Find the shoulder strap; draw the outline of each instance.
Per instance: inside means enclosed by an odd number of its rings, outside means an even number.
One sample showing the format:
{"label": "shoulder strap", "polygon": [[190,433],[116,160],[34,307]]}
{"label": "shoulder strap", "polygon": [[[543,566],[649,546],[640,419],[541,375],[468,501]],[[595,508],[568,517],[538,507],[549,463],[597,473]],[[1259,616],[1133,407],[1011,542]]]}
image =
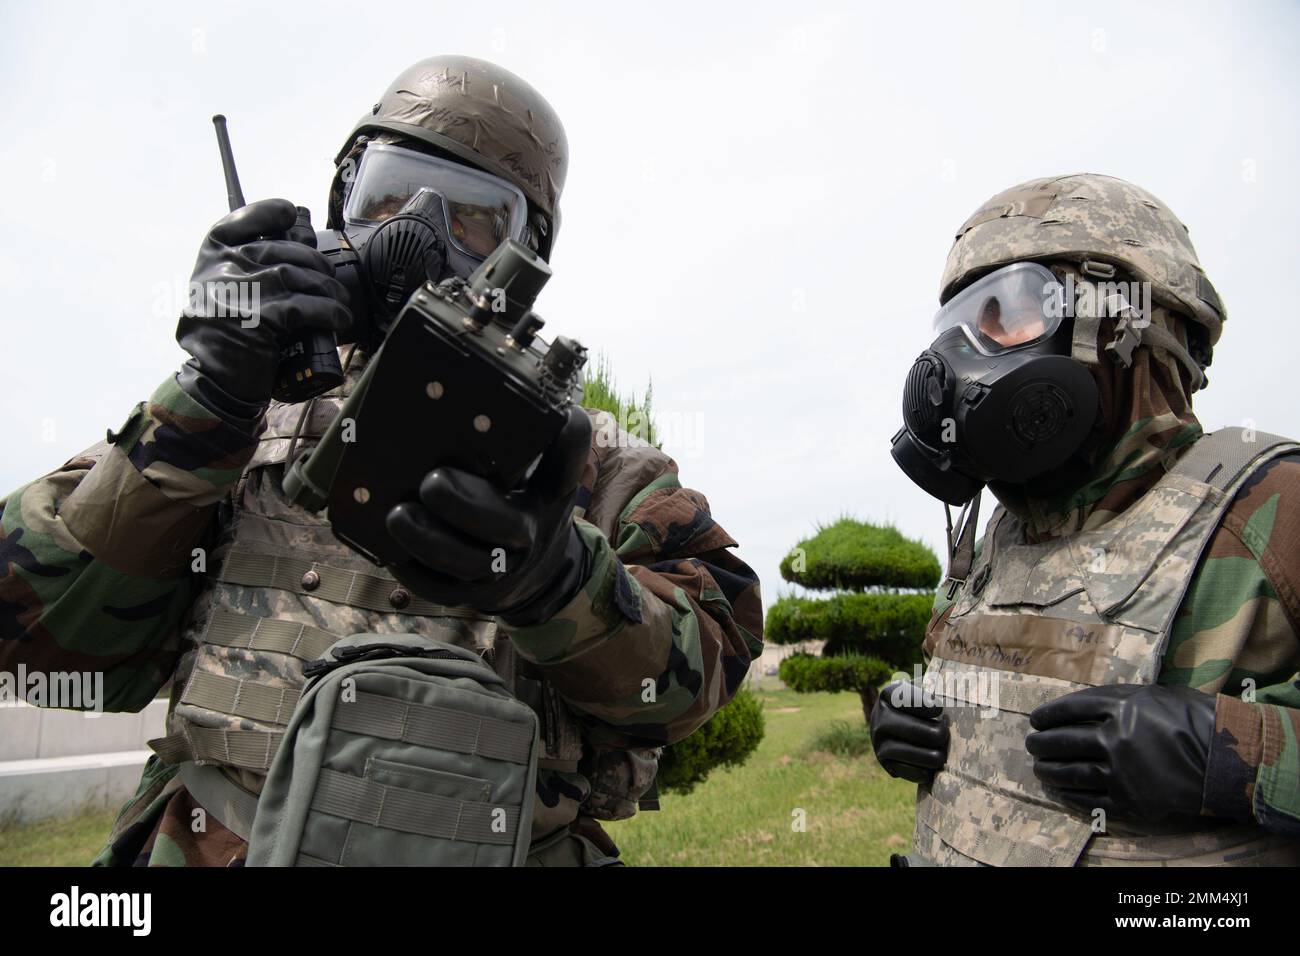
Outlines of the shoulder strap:
{"label": "shoulder strap", "polygon": [[[1191,568],[1198,568],[1212,538],[1242,483],[1260,466],[1277,457],[1300,449],[1300,443],[1272,434],[1235,427],[1227,427],[1202,436],[1182,457],[1168,473],[1209,485],[1220,494],[1212,506],[1211,520],[1202,525],[1202,536],[1196,548]],[[1170,603],[1170,610],[1161,630],[1164,636],[1156,651],[1157,659],[1162,659],[1175,614],[1185,599],[1194,579],[1194,572],[1185,577],[1177,600]]]}
{"label": "shoulder strap", "polygon": [[1286,453],[1300,449],[1300,443],[1273,434],[1236,427],[1226,427],[1205,435],[1177,462],[1171,472],[1210,485],[1222,492],[1227,491],[1265,462]]}

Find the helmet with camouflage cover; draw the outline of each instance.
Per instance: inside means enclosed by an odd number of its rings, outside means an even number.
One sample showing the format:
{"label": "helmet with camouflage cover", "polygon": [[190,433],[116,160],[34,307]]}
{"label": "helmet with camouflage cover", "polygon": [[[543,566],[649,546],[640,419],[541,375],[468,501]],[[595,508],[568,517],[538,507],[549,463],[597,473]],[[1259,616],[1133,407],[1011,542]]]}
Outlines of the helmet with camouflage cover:
{"label": "helmet with camouflage cover", "polygon": [[1208,366],[1213,346],[1219,339],[1226,314],[1219,297],[1201,267],[1186,228],[1163,202],[1144,190],[1120,179],[1096,174],[1079,174],[1031,180],[1003,191],[985,202],[958,230],[941,279],[940,301],[944,303],[976,276],[1020,260],[1088,262],[1125,269],[1135,281],[1150,282],[1153,300],[1189,320],[1204,331],[1193,350],[1200,364]]}
{"label": "helmet with camouflage cover", "polygon": [[466,56],[444,55],[424,59],[401,72],[370,111],[360,118],[336,157],[337,171],[330,199],[330,225],[339,223],[349,166],[367,141],[419,143],[511,182],[525,194],[531,207],[529,219],[539,253],[547,258],[559,225],[559,200],[567,172],[568,150],[564,129],[551,105],[525,81],[496,64]]}

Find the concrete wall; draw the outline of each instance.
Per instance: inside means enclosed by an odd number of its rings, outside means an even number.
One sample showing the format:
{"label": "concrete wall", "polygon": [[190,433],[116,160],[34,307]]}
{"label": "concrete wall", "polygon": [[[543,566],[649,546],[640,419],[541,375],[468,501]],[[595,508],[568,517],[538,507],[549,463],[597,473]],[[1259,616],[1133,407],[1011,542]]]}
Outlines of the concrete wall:
{"label": "concrete wall", "polygon": [[160,698],[139,714],[100,714],[30,707],[24,703],[0,703],[0,822],[27,821],[68,814],[86,807],[118,807],[135,791],[142,767],[149,755],[147,741],[163,735],[167,701]]}
{"label": "concrete wall", "polygon": [[769,685],[773,682],[781,661],[795,653],[801,652],[816,655],[821,654],[825,641],[810,641],[794,645],[781,645],[766,643],[760,658],[752,662],[746,681],[753,683],[767,677]]}
{"label": "concrete wall", "polygon": [[[167,699],[157,699],[140,714],[98,714],[31,707],[24,703],[0,703],[0,822],[26,821],[65,815],[89,807],[119,807],[135,790],[144,764],[150,753],[146,742],[164,734]],[[821,651],[820,641],[800,646],[767,645],[759,659],[753,662],[747,679],[771,684],[780,660],[799,650],[815,654]]]}

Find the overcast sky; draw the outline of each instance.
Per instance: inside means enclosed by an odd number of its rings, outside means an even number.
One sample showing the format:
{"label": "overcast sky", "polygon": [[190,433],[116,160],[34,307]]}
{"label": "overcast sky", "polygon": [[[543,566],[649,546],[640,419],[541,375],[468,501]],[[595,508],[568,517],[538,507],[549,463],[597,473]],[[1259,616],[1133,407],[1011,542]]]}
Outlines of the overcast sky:
{"label": "overcast sky", "polygon": [[1300,199],[1297,102],[1300,56],[1300,6],[1294,3],[696,3],[136,3],[95,5],[6,0],[0,8],[0,218],[0,292],[4,297],[0,494],[41,474],[114,428],[185,358],[174,341],[174,287],[187,281],[201,237],[226,208],[210,115],[226,112],[247,198],[286,196],[323,219],[332,158],[353,125],[404,66],[435,53],[463,53],[497,61],[539,88],[564,119],[572,154],[552,281],[538,303],[552,333],[568,334],[607,354],[623,387],[641,389],[653,377],[656,405],[685,483],[703,491],[774,599],[781,555],[817,524],[847,513],[896,525],[940,548],[943,510],[896,470],[887,443],[900,423],[901,381],[927,342],[943,262],[956,227],[990,195],[1028,178],[1090,170],[1130,179],[1164,199],[1183,220],[1230,314],[1198,412],[1207,427],[1251,421],[1260,428],[1300,436],[1300,320],[1294,296]]}

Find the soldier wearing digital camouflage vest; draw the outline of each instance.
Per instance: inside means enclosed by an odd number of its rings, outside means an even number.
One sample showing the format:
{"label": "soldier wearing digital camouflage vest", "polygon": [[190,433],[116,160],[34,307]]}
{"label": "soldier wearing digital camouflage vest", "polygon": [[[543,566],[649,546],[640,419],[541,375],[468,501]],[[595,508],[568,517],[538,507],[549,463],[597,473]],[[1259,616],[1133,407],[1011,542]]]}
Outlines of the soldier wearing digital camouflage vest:
{"label": "soldier wearing digital camouflage vest", "polygon": [[[308,329],[324,329],[357,346],[346,367],[346,392],[381,339],[392,312],[349,298],[323,252],[286,239],[296,208],[284,199],[246,205],[217,223],[202,244],[194,276],[199,288],[230,281],[257,283],[260,322],[184,317],[176,336],[192,358],[100,444],[8,496],[0,517],[0,669],[105,671],[107,710],[138,711],[172,680],[168,729],[97,862],[113,865],[232,865],[246,859],[248,823],[228,806],[210,806],[200,833],[193,825],[200,802],[182,778],[199,766],[256,796],[304,681],[304,667],[340,637],[364,632],[425,635],[477,650],[539,716],[541,745],[529,862],[545,865],[608,863],[618,852],[596,821],[630,817],[652,785],[660,747],[690,734],[732,696],[761,646],[761,612],[757,578],[730,550],[736,543],[711,516],[705,496],[681,486],[673,460],[618,433],[610,415],[575,409],[522,490],[504,493],[469,473],[443,467],[428,474],[415,500],[390,511],[387,528],[410,556],[389,574],[338,542],[325,519],[290,505],[280,487],[290,447],[309,447],[338,412],[338,389],[305,406],[270,402],[280,346]],[[568,160],[565,134],[553,110],[531,87],[499,66],[443,55],[405,70],[343,143],[328,208],[336,243],[367,253],[367,242],[394,213],[411,214],[436,232],[437,276],[465,276],[507,238],[550,258]],[[508,557],[504,574],[488,557],[499,547]]]}
{"label": "soldier wearing digital camouflage vest", "polygon": [[[1185,227],[1159,199],[1129,183],[1095,174],[1033,180],[994,196],[961,226],[944,270],[933,344],[914,364],[905,384],[904,427],[894,438],[893,456],[912,480],[947,506],[974,503],[954,536],[949,578],[942,584],[924,647],[929,663],[921,686],[901,681],[885,689],[870,719],[875,753],[888,772],[920,784],[912,852],[894,863],[916,865],[1048,865],[1293,864],[1300,861],[1300,459],[1295,442],[1234,427],[1205,435],[1190,406],[1227,319],[1224,305],[1199,265]],[[977,543],[975,533],[980,491],[986,484],[999,503]]]}

